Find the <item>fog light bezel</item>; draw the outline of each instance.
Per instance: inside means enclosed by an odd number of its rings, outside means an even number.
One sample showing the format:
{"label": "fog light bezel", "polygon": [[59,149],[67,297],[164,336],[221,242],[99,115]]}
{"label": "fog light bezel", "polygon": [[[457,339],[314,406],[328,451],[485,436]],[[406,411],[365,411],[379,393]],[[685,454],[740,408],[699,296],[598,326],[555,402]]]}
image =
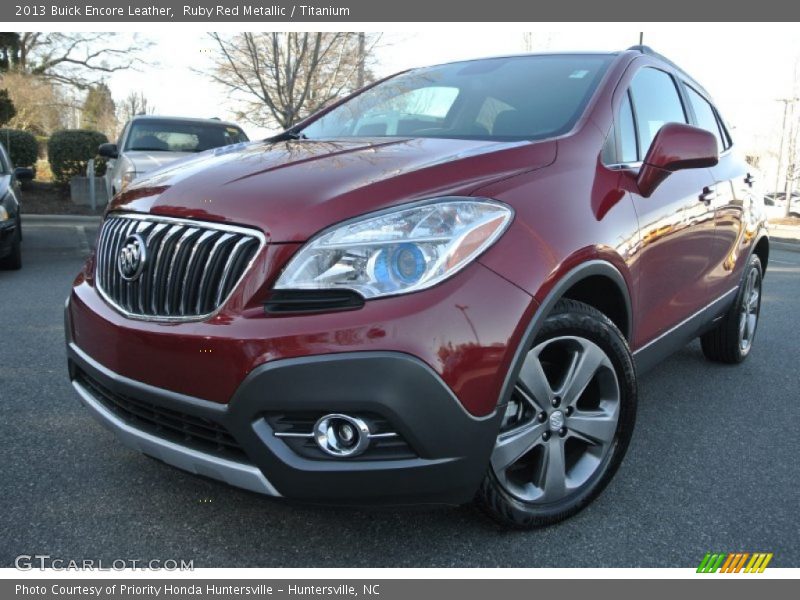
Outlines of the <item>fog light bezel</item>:
{"label": "fog light bezel", "polygon": [[[318,447],[328,455],[340,458],[357,456],[363,453],[370,445],[371,433],[368,425],[360,418],[338,413],[332,413],[319,418],[313,427],[313,438]],[[353,428],[356,438],[352,445],[342,444],[339,440],[338,430],[342,423],[348,424]]]}

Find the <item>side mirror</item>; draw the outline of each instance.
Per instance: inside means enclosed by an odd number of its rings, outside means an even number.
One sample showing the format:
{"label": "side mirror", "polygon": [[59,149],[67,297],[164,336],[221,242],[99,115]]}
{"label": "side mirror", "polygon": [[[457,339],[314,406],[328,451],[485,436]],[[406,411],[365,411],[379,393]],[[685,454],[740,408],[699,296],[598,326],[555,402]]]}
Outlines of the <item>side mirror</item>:
{"label": "side mirror", "polygon": [[98,148],[98,154],[102,157],[112,159],[118,158],[118,149],[116,144],[112,143],[103,143]]}
{"label": "side mirror", "polygon": [[32,180],[34,177],[34,173],[33,169],[26,167],[18,167],[14,169],[14,177],[19,180]]}
{"label": "side mirror", "polygon": [[667,123],[659,129],[648,150],[636,180],[640,193],[644,197],[649,197],[656,189],[671,173],[685,169],[713,167],[718,163],[719,157],[716,137],[710,132],[690,125],[675,123]]}

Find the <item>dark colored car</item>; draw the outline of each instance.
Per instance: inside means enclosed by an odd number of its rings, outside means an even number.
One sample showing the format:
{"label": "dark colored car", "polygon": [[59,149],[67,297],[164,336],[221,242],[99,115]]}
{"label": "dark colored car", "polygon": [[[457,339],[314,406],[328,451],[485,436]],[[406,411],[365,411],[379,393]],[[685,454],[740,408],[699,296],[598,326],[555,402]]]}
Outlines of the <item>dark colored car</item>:
{"label": "dark colored car", "polygon": [[30,168],[14,168],[4,146],[0,142],[0,269],[20,269],[22,265],[22,254],[21,249],[22,235],[20,205],[20,181],[32,179],[34,174]]}
{"label": "dark colored car", "polygon": [[637,375],[699,335],[707,358],[728,363],[742,362],[751,350],[760,311],[762,279],[770,253],[760,204],[750,191],[753,179],[708,94],[682,70],[644,47],[616,53],[513,56],[449,64],[405,72],[369,87],[270,140],[209,152],[132,184],[109,208],[95,254],[78,275],[66,307],[69,373],[86,407],[130,446],[180,468],[272,496],[326,503],[464,503],[475,499],[495,518],[511,526],[541,525],[563,519],[584,507],[605,488],[624,456],[636,418]]}

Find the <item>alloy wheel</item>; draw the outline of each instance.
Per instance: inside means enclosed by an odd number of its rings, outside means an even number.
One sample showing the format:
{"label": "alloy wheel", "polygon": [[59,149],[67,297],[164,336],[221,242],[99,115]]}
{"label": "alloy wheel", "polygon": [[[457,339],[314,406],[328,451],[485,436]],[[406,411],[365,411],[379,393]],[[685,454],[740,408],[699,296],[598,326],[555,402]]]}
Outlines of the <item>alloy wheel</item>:
{"label": "alloy wheel", "polygon": [[761,282],[759,273],[757,269],[753,268],[748,274],[740,307],[739,328],[739,345],[743,354],[748,353],[753,343],[758,322],[761,293]]}
{"label": "alloy wheel", "polygon": [[508,493],[525,502],[543,504],[562,500],[583,487],[605,464],[616,439],[621,405],[620,385],[609,356],[594,342],[578,336],[561,336],[544,341],[533,348],[526,356],[511,399],[507,407],[491,461],[492,468],[499,482]]}

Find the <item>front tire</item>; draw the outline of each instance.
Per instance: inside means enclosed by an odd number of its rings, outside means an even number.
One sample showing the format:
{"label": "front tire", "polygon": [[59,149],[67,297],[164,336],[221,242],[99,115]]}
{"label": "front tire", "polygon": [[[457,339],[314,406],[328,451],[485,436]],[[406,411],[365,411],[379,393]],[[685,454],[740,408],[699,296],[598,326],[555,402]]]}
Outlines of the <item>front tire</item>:
{"label": "front tire", "polygon": [[21,240],[22,236],[21,232],[21,228],[18,223],[15,231],[14,238],[12,242],[10,254],[5,258],[0,261],[0,269],[9,270],[18,270],[22,267],[21,248]]}
{"label": "front tire", "polygon": [[745,270],[736,300],[722,320],[715,328],[701,336],[701,347],[706,358],[713,361],[731,364],[740,363],[749,355],[756,333],[760,313],[763,272],[759,257],[753,254]]}
{"label": "front tire", "polygon": [[561,299],[547,318],[524,360],[512,397],[507,406],[488,472],[477,493],[476,502],[494,519],[507,527],[528,528],[552,524],[574,515],[594,500],[610,481],[625,455],[635,422],[637,387],[633,361],[625,337],[606,316],[585,303]]}

